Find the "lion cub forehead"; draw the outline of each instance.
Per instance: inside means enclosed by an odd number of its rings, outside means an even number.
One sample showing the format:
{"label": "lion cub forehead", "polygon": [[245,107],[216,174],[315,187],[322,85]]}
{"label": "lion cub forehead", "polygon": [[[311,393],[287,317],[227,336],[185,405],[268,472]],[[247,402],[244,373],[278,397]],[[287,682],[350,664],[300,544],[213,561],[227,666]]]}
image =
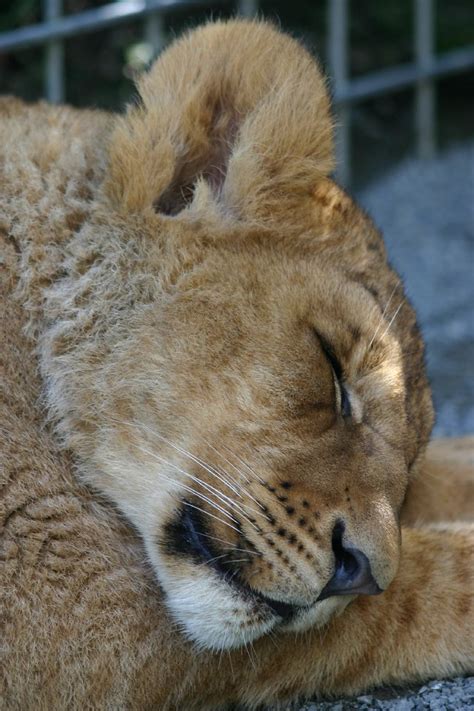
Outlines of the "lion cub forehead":
{"label": "lion cub forehead", "polygon": [[[346,341],[373,331],[373,326],[380,321],[380,310],[372,294],[359,283],[350,280],[344,272],[317,258],[311,259],[291,256],[282,251],[274,251],[266,254],[250,252],[236,255],[223,254],[186,285],[195,292],[189,304],[191,309],[193,301],[203,307],[207,302],[210,308],[217,309],[216,317],[238,313],[254,322],[259,320],[258,327],[264,332],[269,328],[308,330],[314,328],[322,329],[332,339]],[[199,293],[194,291],[199,286]]]}

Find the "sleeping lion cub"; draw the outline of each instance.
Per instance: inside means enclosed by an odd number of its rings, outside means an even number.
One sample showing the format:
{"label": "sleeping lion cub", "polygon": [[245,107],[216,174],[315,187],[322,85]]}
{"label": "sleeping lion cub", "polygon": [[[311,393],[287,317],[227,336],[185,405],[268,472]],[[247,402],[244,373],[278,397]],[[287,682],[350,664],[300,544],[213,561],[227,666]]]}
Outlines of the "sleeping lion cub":
{"label": "sleeping lion cub", "polygon": [[[443,524],[439,521],[467,517],[470,442],[438,444],[425,456],[434,416],[416,319],[397,274],[388,265],[381,237],[370,220],[329,177],[333,164],[332,125],[325,82],[315,62],[298,43],[265,23],[235,22],[209,24],[176,41],[139,82],[139,98],[123,117],[5,100],[0,104],[1,159],[0,234],[2,242],[2,460],[3,494],[2,583],[6,652],[2,699],[6,709],[202,709],[241,701],[251,707],[314,694],[352,693],[377,683],[396,683],[471,671],[473,656],[470,576],[473,530],[468,524]],[[423,526],[400,529],[400,520]]]}

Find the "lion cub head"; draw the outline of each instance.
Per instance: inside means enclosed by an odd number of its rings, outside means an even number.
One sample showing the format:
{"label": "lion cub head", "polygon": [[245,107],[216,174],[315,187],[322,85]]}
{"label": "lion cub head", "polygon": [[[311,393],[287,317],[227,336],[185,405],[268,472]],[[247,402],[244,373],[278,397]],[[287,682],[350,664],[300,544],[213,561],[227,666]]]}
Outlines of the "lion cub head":
{"label": "lion cub head", "polygon": [[396,274],[388,267],[381,239],[371,222],[327,175],[332,166],[332,129],[324,82],[315,63],[297,43],[265,24],[234,22],[205,26],[173,44],[139,83],[140,99],[117,124],[110,143],[109,166],[90,219],[70,245],[63,278],[48,294],[52,325],[41,343],[49,397],[67,444],[77,452],[85,478],[116,502],[140,532],[173,616],[196,644],[215,649],[236,648],[272,630],[301,630],[324,623],[358,594],[381,594],[391,582],[399,561],[399,513],[410,476],[427,442],[432,420],[430,397],[423,368],[423,350],[413,313]]}

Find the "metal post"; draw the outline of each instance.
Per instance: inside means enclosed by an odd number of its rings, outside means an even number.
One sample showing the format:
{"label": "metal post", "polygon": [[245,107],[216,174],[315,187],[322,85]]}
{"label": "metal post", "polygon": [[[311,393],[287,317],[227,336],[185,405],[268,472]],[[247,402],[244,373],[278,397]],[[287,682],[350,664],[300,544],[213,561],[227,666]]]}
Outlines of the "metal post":
{"label": "metal post", "polygon": [[[328,17],[328,58],[335,94],[341,93],[347,88],[348,82],[348,0],[329,0]],[[346,186],[350,185],[351,173],[350,107],[341,103],[337,110],[336,142],[337,176],[342,185]]]}
{"label": "metal post", "polygon": [[[432,78],[418,80],[416,90],[416,125],[417,149],[419,157],[423,159],[428,159],[433,157],[435,153],[435,87]],[[433,0],[415,0],[415,29],[416,59],[418,68],[424,70],[430,68],[433,62],[434,28],[434,13]]]}
{"label": "metal post", "polygon": [[258,0],[239,0],[237,7],[237,11],[239,15],[244,17],[253,18],[257,16],[258,10]]}
{"label": "metal post", "polygon": [[[58,40],[49,41],[46,47],[45,76],[45,91],[47,99],[52,103],[60,103],[64,101],[64,46],[62,41]],[[62,12],[62,0],[44,0],[44,14],[47,22],[51,21],[61,16]]]}
{"label": "metal post", "polygon": [[[165,35],[165,31],[163,21],[163,16],[161,11],[156,11],[147,16],[145,22],[145,38],[147,43],[151,46],[153,53],[154,58],[164,47],[166,42]],[[146,4],[150,5],[150,0],[146,0]]]}

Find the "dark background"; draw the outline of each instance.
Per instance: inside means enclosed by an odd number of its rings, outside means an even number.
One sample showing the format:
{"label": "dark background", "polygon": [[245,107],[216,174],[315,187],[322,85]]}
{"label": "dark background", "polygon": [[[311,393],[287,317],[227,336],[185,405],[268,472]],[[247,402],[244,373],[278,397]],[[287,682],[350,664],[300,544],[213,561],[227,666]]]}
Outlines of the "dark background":
{"label": "dark background", "polygon": [[[76,106],[91,106],[110,109],[122,109],[134,92],[133,76],[146,65],[141,61],[143,36],[143,19],[127,25],[66,40],[66,101]],[[356,106],[352,112],[353,156],[353,186],[360,187],[375,175],[414,150],[413,91],[408,89],[372,99]],[[350,62],[352,77],[413,60],[413,0],[353,0],[350,4]],[[438,144],[443,148],[472,136],[474,132],[473,98],[474,94],[474,71],[438,81],[437,106]],[[265,1],[259,3],[260,15],[273,19],[288,31],[300,38],[326,63],[326,0],[282,0],[271,2]],[[43,49],[35,48],[0,55],[0,93],[12,93],[31,100],[40,98],[43,94]],[[461,47],[474,42],[474,0],[439,0],[436,4],[436,51],[440,52]],[[168,41],[183,30],[212,17],[230,17],[236,7],[231,3],[210,4],[204,9],[168,12],[164,15]],[[41,21],[41,0],[0,0],[0,32]],[[64,15],[104,5],[105,0],[64,0]]]}

